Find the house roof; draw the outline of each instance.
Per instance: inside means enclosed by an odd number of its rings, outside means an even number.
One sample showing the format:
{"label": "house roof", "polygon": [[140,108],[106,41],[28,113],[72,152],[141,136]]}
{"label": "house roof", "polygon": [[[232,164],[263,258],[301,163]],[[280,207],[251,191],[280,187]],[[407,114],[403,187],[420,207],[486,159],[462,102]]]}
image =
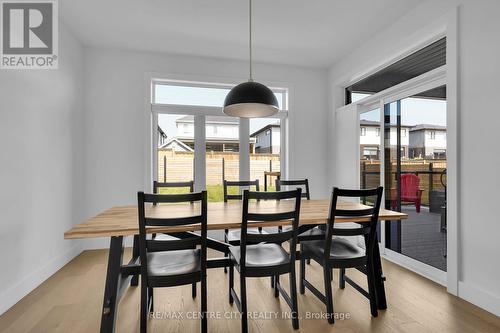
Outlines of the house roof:
{"label": "house roof", "polygon": [[193,152],[193,149],[181,141],[176,138],[171,138],[161,146],[159,147],[160,149],[165,148],[167,148],[175,142],[176,143],[180,146],[187,151],[192,152]]}
{"label": "house roof", "polygon": [[410,131],[414,131],[427,130],[435,130],[446,131],[446,126],[437,125],[427,124],[420,124],[411,128]]}
{"label": "house roof", "polygon": [[[363,119],[360,120],[360,125],[363,126],[380,126],[380,122],[376,121],[367,120]],[[413,127],[410,125],[406,125],[402,124],[401,127],[409,128]],[[390,126],[393,127],[397,126],[394,124]]]}
{"label": "house roof", "polygon": [[[237,118],[224,116],[206,116],[206,124],[211,124],[215,123],[220,124],[232,124],[230,125],[236,124],[236,126],[239,122]],[[176,123],[194,123],[194,116],[192,115],[187,115],[176,120]]]}
{"label": "house roof", "polygon": [[280,127],[279,120],[278,122],[273,124],[269,124],[261,128],[250,135],[250,137],[254,137],[258,134],[269,129],[275,127],[273,128],[278,128]]}

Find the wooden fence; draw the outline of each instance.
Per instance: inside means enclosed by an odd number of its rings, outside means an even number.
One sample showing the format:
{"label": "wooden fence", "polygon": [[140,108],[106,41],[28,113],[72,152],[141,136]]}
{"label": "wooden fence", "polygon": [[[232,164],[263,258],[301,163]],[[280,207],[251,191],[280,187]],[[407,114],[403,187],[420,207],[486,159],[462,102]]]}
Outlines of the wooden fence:
{"label": "wooden fence", "polygon": [[[165,181],[171,182],[176,181],[186,181],[194,179],[194,154],[191,152],[177,152],[170,149],[158,149],[158,180]],[[206,177],[207,185],[215,185],[222,184],[222,179],[231,180],[239,180],[239,154],[236,152],[206,152]],[[250,180],[259,179],[260,183],[264,184],[264,171],[280,171],[280,158],[279,154],[250,154]]]}

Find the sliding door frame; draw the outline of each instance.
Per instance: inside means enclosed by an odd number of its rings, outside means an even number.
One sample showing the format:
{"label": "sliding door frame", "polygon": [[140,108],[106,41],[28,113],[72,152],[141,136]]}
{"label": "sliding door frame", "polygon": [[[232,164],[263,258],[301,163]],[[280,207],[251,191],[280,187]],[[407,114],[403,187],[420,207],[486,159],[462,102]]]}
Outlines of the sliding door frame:
{"label": "sliding door frame", "polygon": [[[359,115],[360,114],[376,108],[380,108],[380,123],[384,124],[384,105],[446,84],[447,94],[447,113],[446,117],[447,121],[447,273],[385,248],[385,221],[381,225],[381,252],[386,258],[427,277],[447,287],[448,292],[454,295],[458,295],[458,274],[459,270],[458,249],[459,216],[458,212],[459,188],[458,176],[459,172],[458,156],[459,152],[458,125],[459,104],[458,99],[458,6],[444,16],[441,26],[431,28],[427,33],[428,37],[416,43],[398,56],[359,76],[343,82],[344,87],[351,85],[361,79],[370,75],[378,70],[391,64],[443,37],[447,37],[446,50],[446,65],[356,102]],[[383,147],[384,137],[384,131],[380,131],[380,146]],[[381,182],[385,179],[384,169],[381,165],[381,172],[380,176]],[[384,149],[381,149],[381,162],[385,159]]]}

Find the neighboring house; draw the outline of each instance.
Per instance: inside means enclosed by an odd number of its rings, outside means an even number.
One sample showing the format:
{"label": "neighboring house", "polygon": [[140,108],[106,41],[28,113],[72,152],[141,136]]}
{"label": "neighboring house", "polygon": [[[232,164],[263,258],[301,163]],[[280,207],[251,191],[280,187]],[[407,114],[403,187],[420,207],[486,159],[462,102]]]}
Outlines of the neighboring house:
{"label": "neighboring house", "polygon": [[169,149],[178,152],[191,152],[195,151],[189,146],[182,142],[176,138],[172,138],[168,140],[158,148],[163,149]]}
{"label": "neighboring house", "polygon": [[446,158],[446,147],[447,145],[446,130],[445,126],[436,125],[420,124],[410,129],[410,158]]}
{"label": "neighboring house", "polygon": [[[375,121],[365,120],[360,120],[360,159],[371,159],[376,160],[380,159],[380,123]],[[408,157],[409,139],[409,131],[412,126],[402,125],[401,128],[401,148],[402,150],[401,155],[404,159]],[[391,146],[396,146],[397,142],[396,129],[395,125],[391,127],[390,142]]]}
{"label": "neighboring house", "polygon": [[[232,152],[239,152],[239,124],[236,118],[221,116],[206,116],[206,150],[209,151]],[[177,119],[176,122],[177,131],[176,135],[176,139],[194,150],[194,117],[190,115]],[[250,149],[253,149],[254,140],[250,139]]]}
{"label": "neighboring house", "polygon": [[280,154],[280,124],[271,124],[262,128],[250,135],[250,138],[253,138],[255,140],[254,153],[259,153]]}
{"label": "neighboring house", "polygon": [[167,136],[165,132],[164,132],[160,126],[158,126],[158,135],[159,133],[158,142],[158,147],[159,147],[163,146],[166,142],[167,140]]}

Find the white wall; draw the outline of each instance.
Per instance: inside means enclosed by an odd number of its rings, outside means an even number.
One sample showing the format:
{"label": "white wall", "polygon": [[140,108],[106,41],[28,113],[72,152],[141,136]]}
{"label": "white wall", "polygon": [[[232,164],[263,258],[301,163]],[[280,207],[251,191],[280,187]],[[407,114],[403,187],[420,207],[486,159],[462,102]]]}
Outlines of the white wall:
{"label": "white wall", "polygon": [[[86,50],[86,58],[85,97],[86,101],[85,120],[85,160],[84,164],[85,176],[85,216],[90,217],[114,205],[135,203],[137,191],[143,189],[145,170],[144,117],[149,110],[145,110],[145,73],[150,72],[179,75],[189,75],[202,78],[209,76],[228,78],[229,82],[235,79],[244,80],[247,74],[248,62],[222,60],[205,58],[91,48]],[[290,177],[306,177],[310,179],[312,196],[317,197],[326,195],[326,175],[327,165],[326,150],[327,126],[325,121],[327,112],[327,71],[323,70],[264,64],[255,64],[255,79],[267,82],[286,82],[292,85],[291,100],[289,144],[290,154]],[[104,243],[100,242],[90,246]]]}
{"label": "white wall", "polygon": [[82,219],[80,208],[81,200],[81,129],[83,74],[83,48],[61,23],[59,41],[59,70],[0,70],[0,188],[0,254],[3,267],[0,277],[0,315],[81,251],[79,242],[63,240],[63,233]]}
{"label": "white wall", "polygon": [[[353,80],[365,71],[372,70],[429,37],[429,32],[444,26],[442,16],[455,8],[459,3],[459,59],[458,74],[459,86],[458,109],[459,191],[458,195],[459,215],[459,258],[458,292],[460,296],[500,316],[500,267],[499,262],[500,244],[497,240],[500,233],[500,225],[495,208],[497,204],[500,181],[498,174],[500,156],[496,153],[500,139],[500,132],[495,128],[500,118],[496,101],[499,89],[500,67],[497,62],[500,57],[500,44],[497,37],[500,26],[498,15],[500,11],[500,0],[443,0],[441,1],[427,1],[399,20],[392,26],[372,38],[330,69],[331,105],[331,112],[343,104],[343,84]],[[335,152],[332,148],[332,166],[337,161]],[[331,130],[335,132],[335,125],[332,119]]]}

